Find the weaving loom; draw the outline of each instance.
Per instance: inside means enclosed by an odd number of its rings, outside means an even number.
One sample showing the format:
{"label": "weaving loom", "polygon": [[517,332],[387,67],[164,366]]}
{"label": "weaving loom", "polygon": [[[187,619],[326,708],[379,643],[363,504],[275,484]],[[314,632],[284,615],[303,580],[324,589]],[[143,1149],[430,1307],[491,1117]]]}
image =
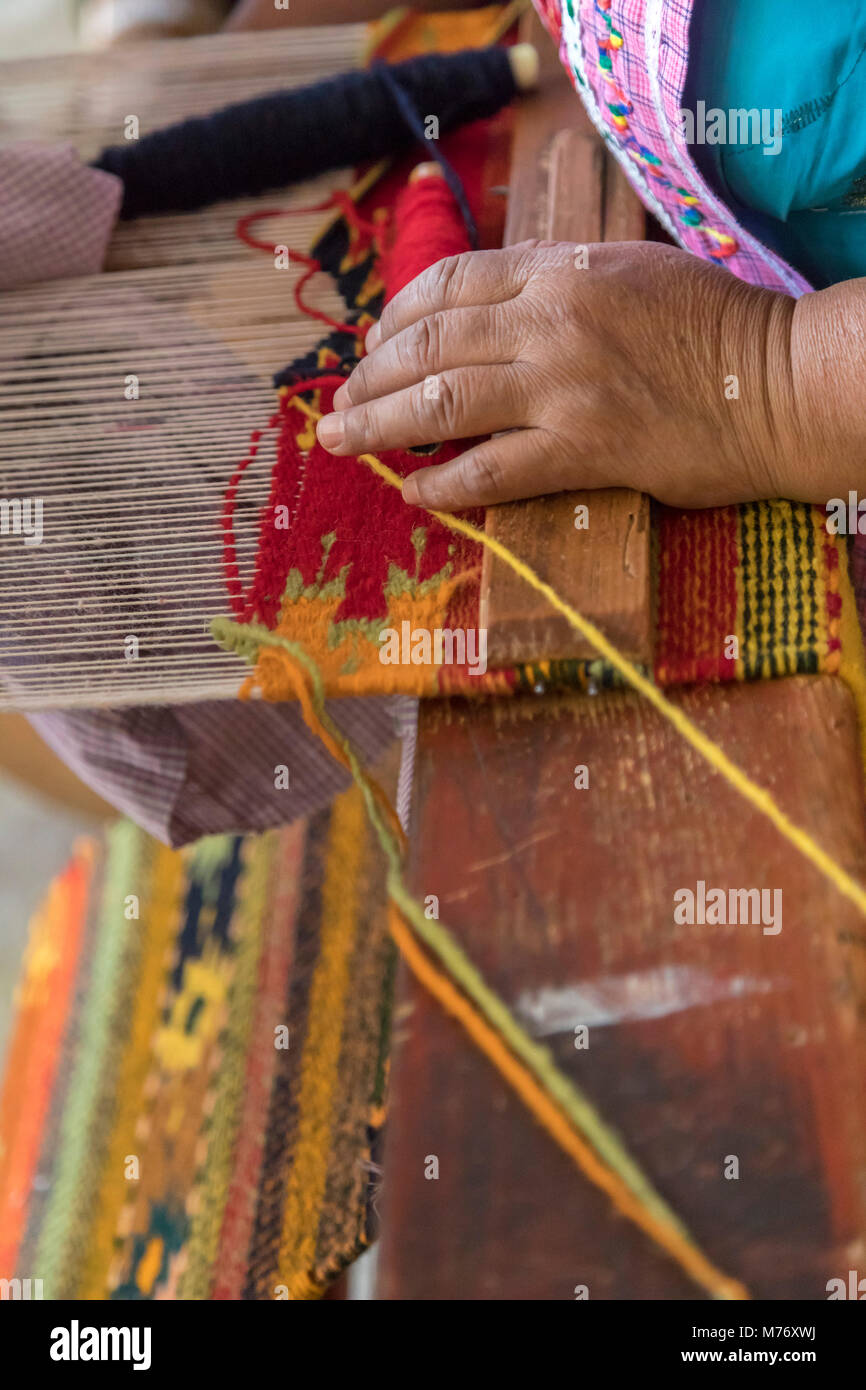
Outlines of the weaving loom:
{"label": "weaving loom", "polygon": [[[487,979],[619,1132],[717,1265],[761,1296],[816,1297],[866,1227],[855,1175],[866,1153],[866,1121],[859,1100],[866,1049],[857,1001],[863,987],[860,915],[726,786],[634,694],[611,690],[617,670],[489,549],[458,562],[476,579],[460,590],[489,632],[492,678],[476,692],[536,692],[508,699],[427,701],[421,721],[411,883],[420,900],[435,894],[444,919]],[[4,372],[0,458],[13,460],[16,493],[74,504],[59,554],[47,553],[38,610],[64,616],[62,640],[19,591],[29,571],[17,566],[0,583],[9,705],[20,709],[234,696],[246,671],[228,639],[216,654],[205,626],[225,608],[219,524],[226,482],[248,439],[273,413],[272,373],[312,352],[321,330],[273,299],[273,270],[230,239],[237,216],[265,209],[267,200],[120,229],[104,281],[68,292],[66,315],[50,324],[57,287],[11,295],[19,363]],[[522,558],[663,687],[716,682],[672,697],[861,882],[866,864],[859,736],[851,691],[861,693],[844,557],[812,509],[782,502],[692,515],[660,510],[651,531],[647,499],[607,492],[499,507],[486,518],[487,533]],[[406,1021],[398,1031],[380,1284],[384,1297],[572,1297],[575,1283],[602,1297],[691,1297],[693,1283],[579,1178],[424,990],[403,984]],[[543,93],[516,116],[507,240],[538,234],[581,243],[641,237],[644,217],[615,167],[596,144],[551,66]],[[785,885],[786,927],[769,961],[757,939],[730,931],[707,941],[672,929],[658,907],[709,865],[722,882],[773,877]],[[361,59],[362,34],[291,36],[292,55],[325,72]],[[110,513],[153,495],[152,520],[92,566],[86,552]],[[272,87],[281,38],[243,41],[250,65],[242,95]],[[255,505],[234,513],[237,569],[252,574],[258,538]],[[265,496],[274,456],[265,446],[250,459],[240,497]],[[292,641],[303,582],[264,626]],[[268,226],[269,238],[307,245],[317,218]],[[342,664],[324,672],[327,694],[366,690]],[[418,1156],[429,1150],[435,1132],[442,1180],[430,1185]],[[727,1154],[743,1158],[743,1181],[721,1185],[717,1177]],[[590,769],[596,794],[589,805],[573,780],[575,762]],[[341,184],[339,177],[291,194],[301,207]],[[142,412],[147,448],[127,439],[130,408]],[[593,1025],[590,1052],[576,1050],[573,1019]],[[132,408],[122,393],[127,370],[140,378],[141,395]],[[123,661],[126,634],[145,637],[138,662]],[[200,59],[212,72],[226,50],[208,39]],[[583,536],[572,523],[577,505],[589,505],[593,524]],[[340,319],[347,302],[332,292],[315,303]],[[80,134],[88,153],[105,139],[96,121]],[[208,108],[201,91],[187,90],[182,111]],[[806,1034],[820,1053],[807,1067],[797,1049]],[[96,380],[90,353],[77,350],[84,338],[100,345]],[[48,388],[57,424],[40,425]],[[267,637],[243,652],[261,665]],[[155,48],[153,78],[171,78]],[[61,457],[56,493],[45,483]],[[22,430],[33,460],[20,464]]]}
{"label": "weaving loom", "polygon": [[[6,493],[18,498],[42,497],[50,527],[40,550],[39,602],[29,599],[35,563],[32,551],[4,552],[0,586],[6,677],[14,670],[14,689],[0,690],[0,706],[31,709],[191,700],[236,694],[243,667],[234,656],[215,653],[207,625],[224,604],[219,520],[226,480],[251,430],[271,411],[273,365],[308,351],[319,337],[319,326],[292,307],[290,287],[298,268],[286,271],[286,297],[274,298],[272,268],[250,254],[234,234],[238,217],[272,202],[264,197],[184,215],[165,215],[118,225],[102,277],[23,289],[5,295],[0,368],[0,463]],[[302,85],[356,65],[364,53],[363,25],[285,34],[205,38],[188,45],[155,44],[102,57],[86,56],[5,64],[0,99],[1,136],[72,140],[86,159],[117,138],[127,114],[141,112],[141,131],[283,86]],[[315,213],[286,218],[273,229],[291,244],[309,245],[323,217]],[[316,204],[347,178],[336,174],[289,191],[286,207]],[[238,554],[249,563],[255,548],[256,511],[247,508],[238,518]],[[340,312],[340,299],[327,284],[316,301],[326,312]],[[266,487],[270,461],[263,456],[249,482]],[[138,659],[124,659],[124,638],[139,637]]]}

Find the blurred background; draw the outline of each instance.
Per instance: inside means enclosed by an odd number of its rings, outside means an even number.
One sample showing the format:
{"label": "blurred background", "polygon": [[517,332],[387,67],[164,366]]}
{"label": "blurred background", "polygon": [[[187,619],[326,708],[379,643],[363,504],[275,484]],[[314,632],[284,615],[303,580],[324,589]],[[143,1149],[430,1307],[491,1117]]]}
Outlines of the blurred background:
{"label": "blurred background", "polygon": [[79,47],[81,40],[79,19],[82,6],[77,0],[23,0],[0,0],[0,57],[11,58],[68,51]]}
{"label": "blurred background", "polygon": [[41,55],[99,47],[126,38],[153,37],[207,32],[219,28],[231,6],[231,0],[0,0],[0,57],[7,58]]}

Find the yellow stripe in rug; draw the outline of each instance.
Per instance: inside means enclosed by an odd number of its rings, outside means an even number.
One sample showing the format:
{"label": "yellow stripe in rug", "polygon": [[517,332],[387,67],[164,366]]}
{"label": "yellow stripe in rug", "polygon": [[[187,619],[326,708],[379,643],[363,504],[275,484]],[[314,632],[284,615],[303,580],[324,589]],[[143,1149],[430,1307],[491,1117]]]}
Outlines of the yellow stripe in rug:
{"label": "yellow stripe in rug", "polygon": [[358,919],[360,870],[367,831],[362,792],[355,786],[337,798],[332,809],[322,894],[320,954],[310,989],[307,1031],[303,1046],[298,1117],[294,1161],[288,1178],[278,1259],[275,1296],[309,1300],[324,1292],[312,1279],[331,1142],[334,1097],[338,1081],[344,1019]]}
{"label": "yellow stripe in rug", "polygon": [[247,838],[244,844],[245,862],[237,891],[238,908],[232,927],[236,972],[230,993],[229,1018],[222,1038],[222,1053],[214,1074],[215,1097],[209,1125],[210,1140],[186,1251],[186,1261],[177,1296],[182,1301],[208,1300],[213,1285],[222,1221],[232,1173],[232,1159],[242,1107],[248,1042],[254,1014],[269,881],[274,850],[275,832]]}
{"label": "yellow stripe in rug", "polygon": [[864,769],[866,771],[866,651],[864,647],[864,636],[858,613],[857,603],[849,570],[847,549],[843,543],[838,543],[839,562],[838,577],[838,587],[841,604],[841,615],[839,623],[839,635],[841,643],[841,657],[837,673],[848,687],[854,700],[858,718],[861,751]]}
{"label": "yellow stripe in rug", "polygon": [[143,1090],[152,1065],[152,1042],[159,1018],[159,1007],[172,945],[176,935],[184,884],[183,860],[179,853],[154,844],[150,884],[139,886],[139,894],[148,907],[141,921],[130,923],[130,929],[140,930],[143,936],[141,969],[134,997],[134,1008],[127,1043],[118,1074],[114,1123],[104,1162],[97,1216],[90,1232],[77,1289],[73,1296],[85,1300],[104,1300],[110,1293],[109,1271],[116,1255],[115,1242],[122,1211],[127,1201],[135,1201],[135,1189],[125,1177],[125,1157],[137,1150],[136,1129],[145,1102]]}

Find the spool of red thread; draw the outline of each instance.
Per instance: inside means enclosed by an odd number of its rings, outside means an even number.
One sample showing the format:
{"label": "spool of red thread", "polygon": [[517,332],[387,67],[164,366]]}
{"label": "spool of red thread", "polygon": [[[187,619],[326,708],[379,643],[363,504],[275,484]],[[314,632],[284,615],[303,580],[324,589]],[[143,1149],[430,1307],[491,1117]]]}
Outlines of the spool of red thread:
{"label": "spool of red thread", "polygon": [[442,258],[471,250],[469,234],[454,195],[442,175],[439,164],[424,163],[416,166],[395,205],[393,220],[393,241],[384,258],[383,273],[386,303],[424,270]]}

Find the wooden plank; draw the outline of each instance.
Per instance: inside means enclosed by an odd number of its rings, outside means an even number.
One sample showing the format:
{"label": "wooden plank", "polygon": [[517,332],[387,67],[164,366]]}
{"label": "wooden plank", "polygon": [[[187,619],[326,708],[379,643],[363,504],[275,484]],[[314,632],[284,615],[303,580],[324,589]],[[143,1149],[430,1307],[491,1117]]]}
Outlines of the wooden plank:
{"label": "wooden plank", "polygon": [[[629,489],[571,492],[488,508],[485,529],[523,558],[633,658],[649,664],[651,657],[649,499]],[[509,245],[534,236],[586,245],[609,239],[641,238],[644,213],[615,161],[605,150],[579,102],[536,15],[531,16],[522,36],[536,43],[543,60],[539,93],[521,103],[516,124],[506,241]],[[596,654],[548,604],[488,552],[484,552],[479,623],[488,630],[488,656],[492,665],[505,665],[540,658],[593,658]],[[575,529],[575,507],[588,507],[589,529]]]}
{"label": "wooden plank", "polygon": [[[630,692],[598,697],[424,705],[420,744],[414,890],[439,897],[440,911],[476,964],[590,1096],[714,1260],[761,1298],[824,1299],[826,1280],[846,1273],[866,1236],[866,1114],[862,1103],[866,1056],[866,930],[857,912],[645,704]],[[403,1299],[572,1299],[579,1284],[594,1298],[693,1298],[693,1285],[584,1179],[536,1125],[462,1033],[421,990],[409,984],[396,1026],[379,1296]],[[677,702],[849,870],[866,881],[866,819],[854,705],[840,680],[818,677],[689,691]],[[782,931],[766,936],[760,926],[677,926],[673,893],[701,881],[712,887],[781,889]],[[574,1028],[589,1024],[589,1049],[575,1050]],[[589,767],[589,789],[574,790],[575,765]],[[438,1182],[424,1178],[431,1154],[439,1158]],[[738,1179],[723,1176],[731,1155],[739,1159]]]}
{"label": "wooden plank", "polygon": [[522,98],[515,114],[515,127],[505,240],[509,244],[547,234],[548,196],[551,148],[557,134],[564,131],[585,142],[586,150],[582,158],[581,198],[579,212],[587,233],[583,240],[601,240],[601,182],[604,152],[595,131],[558,59],[555,48],[534,12],[521,21],[520,39],[536,45],[540,61],[538,90]]}
{"label": "wooden plank", "polygon": [[[625,654],[649,667],[653,658],[649,571],[650,518],[648,497],[629,490],[604,489],[593,492],[568,492],[487,509],[486,530],[524,560],[563,597],[598,626]],[[541,659],[594,659],[598,653],[537,593],[487,550],[483,559],[479,623],[488,632],[488,660],[493,668]],[[575,530],[575,506],[588,506],[589,530]]]}
{"label": "wooden plank", "polygon": [[647,220],[645,211],[617,161],[610,153],[606,152],[604,196],[604,226],[603,239],[607,242],[643,240],[646,234]]}

